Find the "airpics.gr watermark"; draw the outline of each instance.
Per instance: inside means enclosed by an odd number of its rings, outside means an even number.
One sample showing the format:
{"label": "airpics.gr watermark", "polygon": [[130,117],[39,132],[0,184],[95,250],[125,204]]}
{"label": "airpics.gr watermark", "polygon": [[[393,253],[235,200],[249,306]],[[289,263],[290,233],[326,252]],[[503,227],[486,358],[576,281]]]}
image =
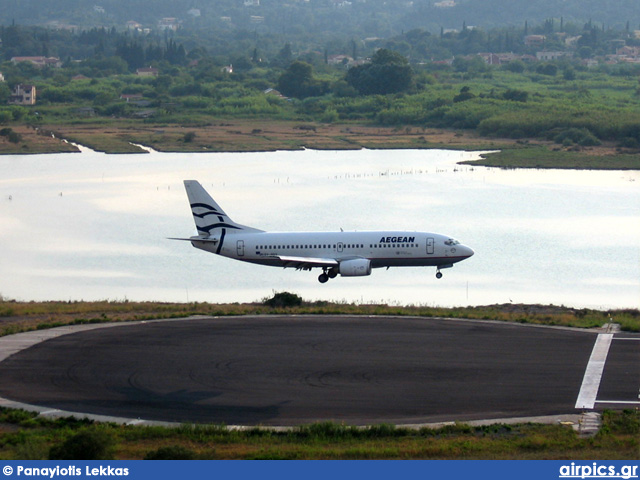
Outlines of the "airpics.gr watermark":
{"label": "airpics.gr watermark", "polygon": [[559,478],[578,478],[582,479],[591,478],[604,478],[609,479],[618,478],[627,480],[631,479],[638,478],[638,465],[623,465],[618,469],[612,465],[600,465],[595,462],[589,465],[579,464],[573,462],[569,465],[564,465],[559,468]]}
{"label": "airpics.gr watermark", "polygon": [[46,477],[52,479],[58,477],[70,477],[77,476],[98,477],[121,477],[129,475],[129,468],[119,468],[108,466],[86,466],[84,469],[73,465],[66,466],[46,467],[41,468],[20,466],[14,467],[8,465],[3,467],[3,474],[7,477],[11,476],[22,477]]}

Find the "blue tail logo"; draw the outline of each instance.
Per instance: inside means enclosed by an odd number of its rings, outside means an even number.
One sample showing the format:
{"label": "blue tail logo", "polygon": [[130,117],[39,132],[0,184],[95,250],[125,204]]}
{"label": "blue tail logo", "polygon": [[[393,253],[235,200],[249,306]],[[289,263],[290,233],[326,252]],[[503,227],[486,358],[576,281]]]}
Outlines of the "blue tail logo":
{"label": "blue tail logo", "polygon": [[[204,203],[193,203],[190,204],[193,216],[196,221],[196,226],[199,233],[209,235],[211,231],[217,228],[221,228],[240,229],[240,227],[228,221],[224,212],[211,205]],[[218,223],[209,223],[201,221],[211,215],[217,216]]]}

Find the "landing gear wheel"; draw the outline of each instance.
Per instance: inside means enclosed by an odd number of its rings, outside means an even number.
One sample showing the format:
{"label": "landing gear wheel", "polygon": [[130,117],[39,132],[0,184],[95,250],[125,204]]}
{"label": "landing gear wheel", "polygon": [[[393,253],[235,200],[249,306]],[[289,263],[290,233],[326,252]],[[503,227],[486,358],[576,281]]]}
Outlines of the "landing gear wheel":
{"label": "landing gear wheel", "polygon": [[333,269],[328,270],[327,274],[330,279],[336,278],[337,274],[338,276],[338,272],[336,269],[332,268]]}
{"label": "landing gear wheel", "polygon": [[318,280],[321,283],[325,283],[329,280],[329,276],[325,273],[323,273],[319,275]]}
{"label": "landing gear wheel", "polygon": [[436,278],[438,279],[442,278],[443,275],[439,270],[436,274]]}

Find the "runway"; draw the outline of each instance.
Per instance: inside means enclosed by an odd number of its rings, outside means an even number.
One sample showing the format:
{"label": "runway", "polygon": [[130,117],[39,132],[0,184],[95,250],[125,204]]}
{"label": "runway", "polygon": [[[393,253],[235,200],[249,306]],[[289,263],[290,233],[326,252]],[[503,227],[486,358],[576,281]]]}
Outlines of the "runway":
{"label": "runway", "polygon": [[[12,400],[66,411],[174,422],[221,423],[229,425],[294,425],[327,420],[358,425],[383,423],[408,424],[580,413],[575,405],[598,332],[488,322],[397,317],[265,316],[261,317],[211,317],[135,323],[68,334],[36,344],[9,357],[0,363],[0,396]],[[617,398],[637,400],[640,372],[636,361],[640,341],[627,342],[606,366],[603,384]]]}

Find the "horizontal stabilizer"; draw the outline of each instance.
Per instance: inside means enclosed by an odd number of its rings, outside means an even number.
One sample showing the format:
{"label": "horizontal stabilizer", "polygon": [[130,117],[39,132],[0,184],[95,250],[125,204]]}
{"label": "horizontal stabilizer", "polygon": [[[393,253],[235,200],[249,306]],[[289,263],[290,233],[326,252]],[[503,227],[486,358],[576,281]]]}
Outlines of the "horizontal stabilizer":
{"label": "horizontal stabilizer", "polygon": [[195,237],[186,238],[168,237],[166,238],[170,240],[187,241],[193,242],[194,241],[202,242],[217,243],[220,241],[218,238],[212,238],[204,237],[193,236]]}

